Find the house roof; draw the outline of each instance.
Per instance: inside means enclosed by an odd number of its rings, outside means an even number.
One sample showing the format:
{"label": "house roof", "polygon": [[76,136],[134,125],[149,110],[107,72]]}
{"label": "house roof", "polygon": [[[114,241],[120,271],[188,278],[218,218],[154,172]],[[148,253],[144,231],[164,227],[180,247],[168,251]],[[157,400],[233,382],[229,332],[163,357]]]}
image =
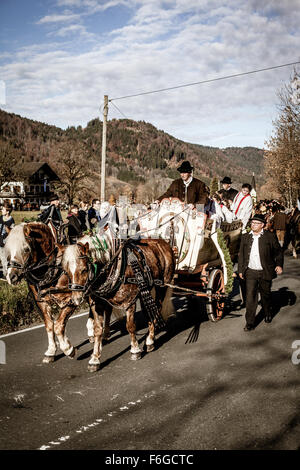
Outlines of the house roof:
{"label": "house roof", "polygon": [[44,162],[27,162],[20,164],[20,169],[25,178],[29,178],[39,171],[41,169],[50,176],[52,180],[59,180],[59,177],[49,165],[48,163]]}

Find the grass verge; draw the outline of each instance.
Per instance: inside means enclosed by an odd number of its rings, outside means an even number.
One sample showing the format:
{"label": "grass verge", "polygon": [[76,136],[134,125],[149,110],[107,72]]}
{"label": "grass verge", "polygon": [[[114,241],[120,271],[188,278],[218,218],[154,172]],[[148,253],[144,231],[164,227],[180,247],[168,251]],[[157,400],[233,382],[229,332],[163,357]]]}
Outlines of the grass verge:
{"label": "grass verge", "polygon": [[18,285],[14,286],[9,285],[7,282],[0,282],[0,334],[4,334],[21,329],[23,327],[31,325],[36,322],[41,322],[41,317],[33,299],[28,290],[27,284],[24,281]]}

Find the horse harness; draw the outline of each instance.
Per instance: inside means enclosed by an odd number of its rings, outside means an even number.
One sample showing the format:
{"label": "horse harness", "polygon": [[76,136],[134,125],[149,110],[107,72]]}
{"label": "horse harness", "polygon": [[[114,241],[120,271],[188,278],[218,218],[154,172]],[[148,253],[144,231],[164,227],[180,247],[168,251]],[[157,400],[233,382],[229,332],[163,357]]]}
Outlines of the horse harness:
{"label": "horse harness", "polygon": [[[19,263],[15,261],[11,261],[7,264],[8,268],[18,269],[20,272],[20,276],[24,276],[24,277],[27,282],[35,287],[38,293],[38,297],[37,300],[40,301],[43,296],[47,295],[51,290],[51,286],[55,283],[57,283],[62,274],[67,274],[57,262],[57,247],[55,247],[50,253],[41,260],[37,262],[30,263],[30,255],[27,259],[23,264]],[[34,272],[42,269],[43,268],[47,268],[46,272],[41,277]],[[55,262],[51,265],[49,261],[54,254],[55,258]],[[63,290],[57,290],[61,293]]]}
{"label": "horse harness", "polygon": [[[20,270],[27,282],[35,287],[38,294],[37,301],[42,301],[42,298],[49,294],[67,293],[71,291],[82,292],[85,297],[92,294],[105,300],[112,296],[119,289],[122,284],[133,284],[138,286],[138,292],[130,305],[134,303],[139,296],[144,308],[151,322],[155,321],[157,326],[163,328],[165,323],[150,292],[153,286],[163,286],[164,282],[160,279],[153,279],[150,268],[147,264],[144,254],[140,247],[131,239],[127,239],[118,249],[110,262],[106,265],[97,273],[97,263],[94,264],[86,254],[80,257],[88,259],[88,277],[85,285],[82,285],[70,282],[66,288],[52,288],[51,286],[57,283],[60,277],[65,273],[70,279],[68,274],[57,261],[57,246],[44,258],[38,262],[30,263],[30,256],[23,265],[14,261],[8,262],[8,267]],[[131,267],[135,277],[125,277],[125,272],[128,263]],[[33,272],[45,267],[47,267],[46,274],[41,278]],[[103,275],[108,272],[108,274],[104,282],[99,286],[97,286]],[[54,264],[48,264],[52,255],[56,255]]]}
{"label": "horse harness", "polygon": [[[102,299],[108,301],[107,299],[116,293],[122,284],[130,284],[137,285],[138,289],[138,293],[134,298],[130,305],[134,303],[139,296],[143,306],[151,322],[155,322],[158,327],[163,328],[165,323],[151,294],[150,291],[154,285],[159,286],[163,286],[164,282],[160,279],[153,279],[150,268],[147,263],[143,252],[136,242],[131,239],[127,239],[119,248],[109,264],[104,267],[94,278],[90,283],[84,295],[94,294]],[[125,273],[128,263],[132,269],[134,277],[126,277]],[[104,272],[108,272],[106,279],[98,288],[97,283]],[[80,290],[84,290],[83,286]]]}
{"label": "horse harness", "polygon": [[143,252],[136,246],[137,250],[142,256],[142,265],[144,269],[142,269],[140,264],[134,251],[135,250],[130,250],[127,254],[127,258],[130,265],[134,273],[137,286],[138,286],[140,298],[144,308],[145,309],[150,321],[156,323],[157,327],[161,328],[165,328],[165,323],[151,294],[150,289],[154,284],[162,286],[164,282],[159,279],[157,280],[153,280],[150,269],[145,260]]}

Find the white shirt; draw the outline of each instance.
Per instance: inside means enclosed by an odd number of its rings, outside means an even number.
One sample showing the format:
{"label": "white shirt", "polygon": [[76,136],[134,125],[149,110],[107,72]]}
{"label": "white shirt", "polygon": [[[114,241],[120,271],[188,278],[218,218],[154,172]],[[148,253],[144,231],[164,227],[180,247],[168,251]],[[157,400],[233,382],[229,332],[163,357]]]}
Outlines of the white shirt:
{"label": "white shirt", "polygon": [[263,229],[258,235],[254,235],[252,230],[250,233],[253,237],[253,242],[250,253],[248,266],[250,269],[257,270],[262,270],[263,268],[261,264],[261,262],[259,252],[259,247],[258,245],[260,236],[263,234]]}
{"label": "white shirt", "polygon": [[187,188],[192,181],[193,179],[193,176],[191,176],[187,181],[183,181],[183,183],[184,183]]}
{"label": "white shirt", "polygon": [[191,183],[193,179],[193,176],[191,176],[187,181],[183,181],[183,182],[185,186],[185,202],[187,202],[187,189],[188,187]]}

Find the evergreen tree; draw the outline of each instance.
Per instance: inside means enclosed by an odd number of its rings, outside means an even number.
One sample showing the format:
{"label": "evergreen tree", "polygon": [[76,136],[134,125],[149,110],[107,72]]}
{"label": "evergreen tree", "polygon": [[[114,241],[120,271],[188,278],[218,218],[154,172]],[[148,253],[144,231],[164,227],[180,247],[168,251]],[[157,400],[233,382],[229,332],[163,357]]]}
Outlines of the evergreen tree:
{"label": "evergreen tree", "polygon": [[218,180],[216,176],[215,176],[211,179],[210,186],[210,195],[211,195],[218,191],[219,187],[218,184]]}

